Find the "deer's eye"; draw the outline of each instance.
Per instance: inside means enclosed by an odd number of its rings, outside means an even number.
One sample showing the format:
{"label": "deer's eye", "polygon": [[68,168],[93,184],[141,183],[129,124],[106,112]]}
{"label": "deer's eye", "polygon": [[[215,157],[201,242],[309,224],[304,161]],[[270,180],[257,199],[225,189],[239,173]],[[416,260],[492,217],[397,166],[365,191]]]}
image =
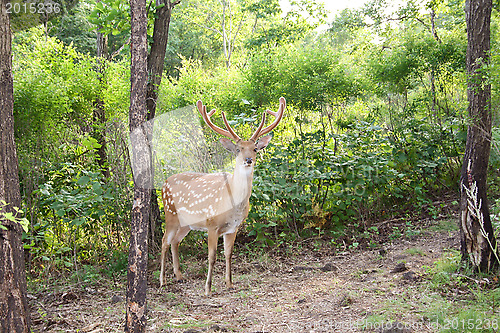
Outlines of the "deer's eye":
{"label": "deer's eye", "polygon": [[236,149],[236,153],[240,153],[240,149]]}

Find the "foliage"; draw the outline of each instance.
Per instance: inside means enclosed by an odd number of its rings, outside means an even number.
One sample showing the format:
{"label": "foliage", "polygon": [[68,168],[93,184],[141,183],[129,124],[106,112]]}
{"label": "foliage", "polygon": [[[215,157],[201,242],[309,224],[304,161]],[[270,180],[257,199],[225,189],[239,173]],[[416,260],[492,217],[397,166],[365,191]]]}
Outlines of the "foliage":
{"label": "foliage", "polygon": [[50,23],[51,27],[49,31],[50,36],[58,38],[61,41],[66,45],[72,45],[79,53],[92,55],[96,54],[96,34],[87,18],[92,8],[90,3],[79,1],[76,5],[63,15],[54,20]]}
{"label": "foliage", "polygon": [[322,106],[332,101],[345,100],[360,95],[360,84],[354,73],[344,64],[339,61],[333,49],[320,48],[316,46],[301,46],[289,47],[281,48],[272,53],[262,53],[253,57],[245,74],[248,81],[246,95],[258,106],[268,104],[283,96],[287,99],[288,103],[302,110],[318,110]]}
{"label": "foliage", "polygon": [[[99,244],[121,248],[125,226],[122,222],[127,221],[129,202],[128,175],[121,168],[127,159],[123,147],[127,145],[119,123],[128,109],[128,76],[124,62],[111,63],[107,68],[105,87],[100,84],[95,70],[96,62],[94,58],[82,54],[54,38],[45,38],[39,28],[17,34],[14,46],[14,102],[15,133],[20,165],[21,190],[24,198],[23,207],[30,220],[30,227],[25,236],[26,246],[31,249],[33,261],[38,264],[51,262],[57,267],[74,267],[79,260],[101,260],[96,257],[102,248],[94,245]],[[98,98],[103,98],[109,123],[104,126],[107,131],[108,146],[114,148],[108,152],[112,175],[110,183],[100,177],[95,150],[101,147],[91,135],[95,126],[93,118],[94,101]]]}
{"label": "foliage", "polygon": [[[69,268],[73,268],[76,262],[93,260],[99,262],[106,259],[99,256],[102,251],[111,251],[116,247],[120,248],[123,236],[119,235],[124,232],[130,206],[129,201],[124,201],[123,195],[118,188],[105,183],[100,172],[85,170],[82,166],[69,163],[61,163],[50,169],[45,180],[36,191],[37,197],[37,204],[40,216],[36,224],[32,225],[33,231],[27,238],[31,243],[31,247],[36,259],[36,254],[40,254],[42,260],[47,257],[53,257],[60,260],[58,262]],[[75,261],[68,260],[65,254],[69,252],[74,256]]]}
{"label": "foliage", "polygon": [[0,200],[0,230],[7,230],[7,226],[6,228],[2,223],[2,220],[5,220],[10,221],[14,223],[19,223],[22,227],[25,232],[29,231],[28,230],[29,222],[26,218],[23,218],[17,217],[22,215],[23,213],[24,212],[17,207],[13,207],[15,213],[11,212],[8,212],[4,211],[7,204],[4,200]]}
{"label": "foliage", "polygon": [[227,70],[223,68],[211,70],[206,68],[200,61],[194,61],[184,60],[178,79],[166,79],[160,88],[158,113],[166,112],[189,105],[194,105],[200,98],[207,106],[226,110],[241,111],[243,106],[241,102],[243,96],[242,92],[239,88],[244,84],[243,79],[238,69],[233,69]]}
{"label": "foliage", "polygon": [[177,5],[173,11],[169,29],[169,38],[167,46],[165,61],[165,73],[170,77],[178,78],[186,61],[193,62],[203,62],[207,67],[214,65],[221,51],[221,45],[212,37],[213,33],[206,31],[195,26],[191,23],[185,9],[189,4],[182,0],[181,3]]}
{"label": "foliage", "polygon": [[345,132],[339,135],[327,135],[322,131],[307,133],[285,145],[275,143],[265,154],[257,167],[252,196],[252,207],[263,207],[251,211],[249,218],[254,221],[250,225],[250,234],[256,234],[258,240],[263,240],[270,227],[278,226],[280,221],[292,221],[291,230],[314,227],[329,229],[344,225],[358,225],[363,230],[369,230],[369,225],[362,225],[359,221],[373,221],[380,217],[380,212],[392,209],[396,206],[420,208],[429,201],[429,194],[439,191],[438,183],[450,183],[449,169],[454,170],[454,165],[449,165],[450,159],[456,156],[456,151],[450,157],[438,144],[442,134],[427,127],[425,123],[414,121],[406,123],[404,135],[412,138],[399,138],[405,142],[403,147],[400,141],[394,140],[396,134],[373,124],[358,122],[354,125],[350,125]]}
{"label": "foliage", "polygon": [[408,31],[402,36],[389,41],[388,45],[384,45],[382,50],[375,48],[373,49],[368,62],[369,69],[367,71],[377,83],[382,84],[387,83],[389,91],[402,93],[419,85],[427,74],[430,73],[435,76],[446,75],[464,69],[465,57],[465,42],[456,39],[452,36],[448,36],[444,41],[438,41],[432,36],[424,32],[417,33]]}
{"label": "foliage", "polygon": [[57,19],[61,15],[68,10],[69,10],[76,4],[76,0],[63,1],[57,0],[45,1],[37,0],[26,2],[18,0],[14,0],[9,2],[5,8],[9,14],[10,17],[11,27],[13,31],[17,32],[30,29],[30,28],[38,26],[42,24],[47,24],[53,20]]}
{"label": "foliage", "polygon": [[35,152],[34,145],[40,142],[47,148],[36,151],[45,157],[59,145],[55,138],[68,135],[83,129],[87,126],[91,113],[93,100],[97,97],[99,84],[93,70],[95,64],[93,60],[76,52],[74,48],[66,46],[55,39],[51,38],[46,40],[40,35],[42,30],[34,30],[31,34],[17,41],[14,51],[15,62],[14,71],[14,93],[15,103],[14,108],[16,137],[22,143],[21,147],[30,149]]}
{"label": "foliage", "polygon": [[[254,51],[264,50],[269,53],[274,48],[278,46],[284,46],[293,43],[302,39],[310,33],[314,29],[324,22],[326,15],[322,4],[312,1],[307,0],[295,1],[290,1],[291,10],[285,14],[281,11],[278,1],[274,0],[260,0],[250,4],[246,9],[255,15],[255,21],[253,31],[244,44],[249,50]],[[285,16],[282,19],[278,19],[279,15]]]}

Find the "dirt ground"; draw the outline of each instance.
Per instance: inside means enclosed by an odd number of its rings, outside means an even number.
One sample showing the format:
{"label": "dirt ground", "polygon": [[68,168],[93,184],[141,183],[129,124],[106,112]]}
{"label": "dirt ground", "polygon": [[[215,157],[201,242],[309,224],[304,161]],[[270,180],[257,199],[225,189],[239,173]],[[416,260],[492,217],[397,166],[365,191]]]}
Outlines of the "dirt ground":
{"label": "dirt ground", "polygon": [[[425,229],[414,239],[399,238],[373,250],[360,250],[336,252],[326,244],[318,245],[316,251],[309,246],[296,249],[293,255],[282,256],[270,253],[251,259],[240,253],[235,253],[233,273],[236,289],[227,291],[224,286],[222,255],[218,254],[217,271],[214,277],[215,293],[210,297],[203,296],[206,261],[189,261],[185,254],[184,265],[186,281],[179,283],[170,282],[160,290],[157,277],[151,275],[148,293],[148,332],[270,332],[438,332],[438,326],[425,316],[425,305],[432,303],[432,291],[426,289],[425,276],[430,267],[449,249],[459,249],[459,240],[457,231],[429,231]],[[125,299],[125,282],[123,278],[119,281],[102,281],[93,285],[89,284],[66,285],[29,295],[32,312],[33,332],[122,332],[124,327]],[[152,271],[158,271],[157,263],[153,263]]]}

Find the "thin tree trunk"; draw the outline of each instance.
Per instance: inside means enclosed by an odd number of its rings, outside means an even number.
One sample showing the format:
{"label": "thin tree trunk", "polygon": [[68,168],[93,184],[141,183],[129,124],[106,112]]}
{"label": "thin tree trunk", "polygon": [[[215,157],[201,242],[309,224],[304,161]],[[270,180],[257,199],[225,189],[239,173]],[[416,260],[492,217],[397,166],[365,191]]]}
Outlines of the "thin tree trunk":
{"label": "thin tree trunk", "polygon": [[150,120],[154,118],[155,114],[158,95],[158,90],[161,83],[164,66],[164,63],[168,38],[171,15],[173,9],[180,1],[171,2],[170,0],[165,0],[163,7],[157,9],[154,24],[153,37],[153,41],[147,61],[147,67],[149,78],[147,86],[147,103],[148,115],[147,119]]}
{"label": "thin tree trunk", "polygon": [[[164,0],[164,6],[157,9],[154,23],[153,40],[147,62],[148,73],[149,77],[147,87],[147,111],[148,109],[147,120],[151,122],[149,129],[153,130],[153,120],[155,116],[158,96],[158,91],[161,83],[164,67],[164,63],[168,38],[169,28],[172,10],[181,0],[173,2],[170,0]],[[151,204],[150,221],[149,244],[151,250],[157,253],[159,249],[162,235],[160,213],[156,191],[155,189],[151,189]]]}
{"label": "thin tree trunk", "polygon": [[[94,101],[93,116],[93,136],[97,141],[100,146],[97,150],[98,162],[100,169],[105,179],[109,179],[110,174],[106,149],[106,143],[105,130],[106,118],[103,98],[99,97]],[[104,86],[104,77],[106,69],[107,47],[107,36],[104,34],[97,31],[97,73],[100,86],[102,90]]]}
{"label": "thin tree trunk", "polygon": [[433,35],[437,42],[441,44],[441,41],[438,35],[437,36],[437,31],[435,25],[435,13],[433,9],[431,9],[430,15],[431,27],[431,31]]}
{"label": "thin tree trunk", "polygon": [[30,315],[26,297],[26,279],[23,247],[21,239],[22,229],[20,224],[3,218],[3,213],[12,213],[16,216],[15,207],[21,207],[21,201],[18,172],[18,163],[14,135],[13,104],[13,89],[12,66],[11,39],[10,21],[6,10],[6,0],[0,0],[0,201],[4,201],[6,205],[0,202],[0,244],[0,332],[30,332]]}
{"label": "thin tree trunk", "polygon": [[[487,194],[487,172],[491,140],[491,87],[488,83],[483,71],[489,60],[490,40],[490,24],[492,5],[492,0],[466,0],[466,16],[468,43],[467,54],[468,94],[470,123],[468,128],[466,148],[461,173],[461,217],[460,226],[462,259],[477,270],[488,271],[493,265],[497,263],[494,249],[496,245],[488,207]],[[475,186],[477,187],[477,193],[471,194],[468,190]]]}
{"label": "thin tree trunk", "polygon": [[146,0],[130,0],[131,20],[131,84],[129,122],[134,176],[134,198],[131,216],[131,232],[129,250],[129,260],[127,278],[127,296],[125,332],[145,332],[147,320],[146,315],[147,270],[148,246],[147,242],[150,206],[151,180],[150,168],[151,164],[151,153],[146,131],[144,127],[147,118],[146,97],[147,73],[147,27]]}

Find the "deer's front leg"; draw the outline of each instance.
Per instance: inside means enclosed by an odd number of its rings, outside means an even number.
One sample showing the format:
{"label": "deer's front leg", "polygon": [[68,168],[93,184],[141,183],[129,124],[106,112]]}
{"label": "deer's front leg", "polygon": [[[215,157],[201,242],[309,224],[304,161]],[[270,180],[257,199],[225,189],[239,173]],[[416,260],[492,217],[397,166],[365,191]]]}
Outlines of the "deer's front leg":
{"label": "deer's front leg", "polygon": [[205,288],[205,295],[208,296],[211,294],[211,290],[212,280],[213,271],[216,259],[216,255],[218,239],[218,235],[217,230],[213,229],[209,229],[208,232],[208,271],[206,283]]}
{"label": "deer's front leg", "polygon": [[231,261],[234,244],[236,236],[236,232],[233,233],[224,235],[224,249],[226,265],[226,273],[225,280],[227,289],[228,288],[233,288],[232,278],[232,274]]}

